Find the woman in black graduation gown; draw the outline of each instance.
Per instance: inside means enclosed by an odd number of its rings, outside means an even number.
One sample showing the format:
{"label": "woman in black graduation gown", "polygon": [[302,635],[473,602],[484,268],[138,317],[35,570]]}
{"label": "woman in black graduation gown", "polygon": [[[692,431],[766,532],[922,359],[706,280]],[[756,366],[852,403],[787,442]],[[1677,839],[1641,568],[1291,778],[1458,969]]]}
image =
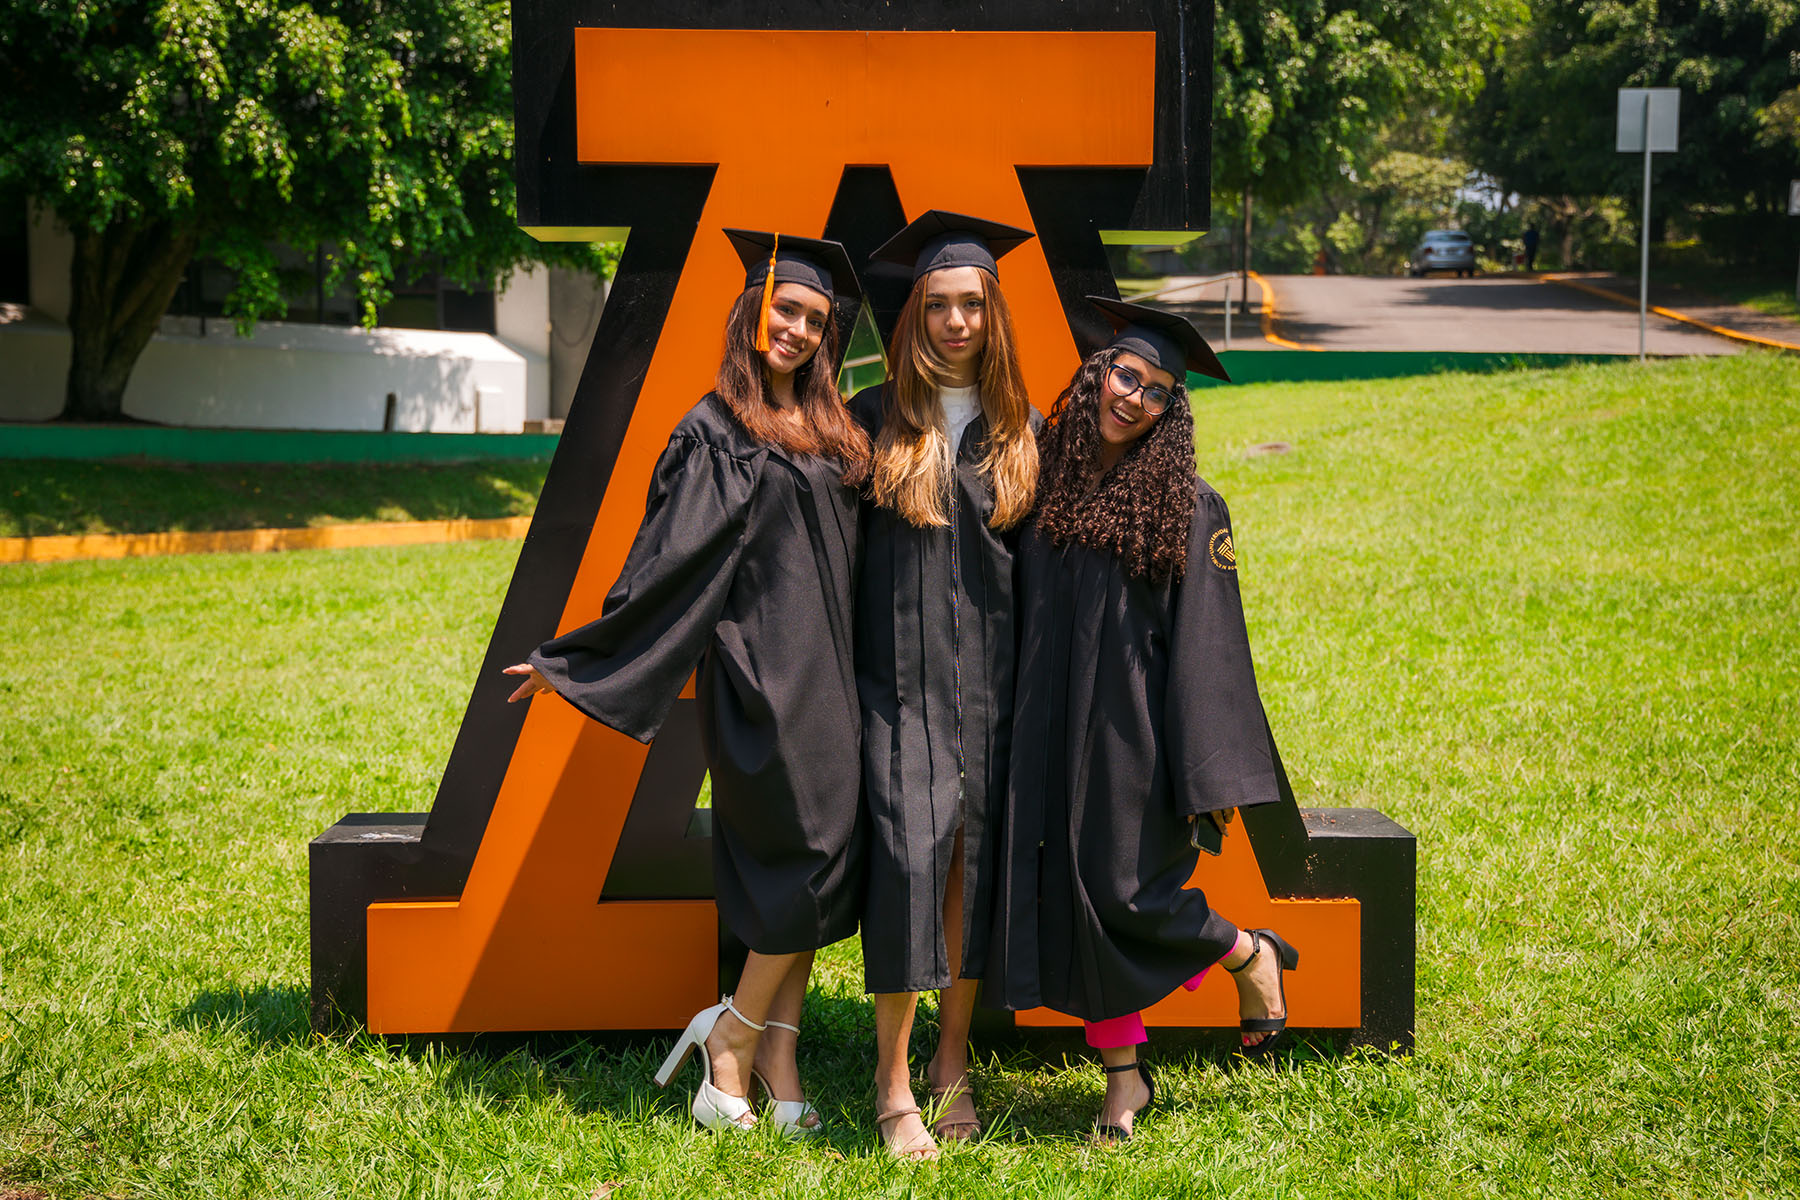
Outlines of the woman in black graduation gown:
{"label": "woman in black graduation gown", "polygon": [[997,880],[996,918],[986,977],[988,1002],[1011,1008],[1047,1007],[1082,1018],[1106,1065],[1108,1095],[1096,1128],[1109,1141],[1128,1137],[1133,1116],[1154,1094],[1135,1053],[1145,1037],[1139,1011],[1222,962],[1238,982],[1245,1055],[1265,1057],[1286,1021],[1281,969],[1298,966],[1298,954],[1271,930],[1240,931],[1210,908],[1202,891],[1188,887],[1201,845],[1215,853],[1234,809],[1278,800],[1277,764],[1250,657],[1226,503],[1194,473],[1193,419],[1183,384],[1188,369],[1226,378],[1216,358],[1187,320],[1140,306],[1092,298],[1120,332],[1081,365],[1040,435],[1039,505],[1018,552],[1020,640],[1011,763]]}
{"label": "woman in black graduation gown", "polygon": [[811,1132],[820,1121],[800,1090],[794,1047],[814,950],[853,934],[861,912],[866,841],[858,798],[860,769],[852,620],[860,483],[868,471],[869,443],[836,391],[837,338],[834,302],[855,307],[859,294],[848,258],[838,243],[727,230],[750,273],[730,314],[716,387],[679,422],[656,468],[642,525],[598,620],[549,641],[508,673],[528,676],[512,699],[551,689],[597,721],[645,742],[652,740],[689,676],[695,674],[702,739],[712,785],[715,890],[721,918],[750,951],[736,994],[695,1016],[657,1076],[663,1086],[697,1047],[707,1070],[691,1109],[702,1126],[754,1125],[747,1094],[754,1077],[788,1132]]}
{"label": "woman in black graduation gown", "polygon": [[931,1157],[937,1148],[913,1104],[907,1049],[918,991],[939,991],[939,1041],[926,1073],[936,1102],[932,1131],[944,1139],[973,1137],[980,1128],[966,1080],[968,1036],[991,916],[989,817],[1001,798],[1008,752],[1014,641],[1012,563],[1017,528],[1031,508],[1037,468],[1034,422],[1017,360],[1011,319],[998,283],[996,258],[1033,236],[1027,230],[934,210],[910,224],[874,255],[909,272],[913,285],[892,337],[888,381],[853,398],[852,411],[874,441],[871,481],[864,507],[864,556],[857,609],[857,680],[862,708],[865,795],[871,819],[870,885],[862,932],[866,987],[876,995],[878,1124],[889,1149],[906,1158]]}

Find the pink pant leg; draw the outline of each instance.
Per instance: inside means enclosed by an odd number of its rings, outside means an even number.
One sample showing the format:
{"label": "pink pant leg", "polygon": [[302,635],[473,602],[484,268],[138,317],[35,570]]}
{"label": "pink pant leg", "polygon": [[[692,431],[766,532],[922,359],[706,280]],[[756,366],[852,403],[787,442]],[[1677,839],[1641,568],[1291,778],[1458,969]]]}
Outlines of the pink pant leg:
{"label": "pink pant leg", "polygon": [[1132,1013],[1121,1017],[1095,1022],[1084,1022],[1087,1045],[1096,1049],[1110,1049],[1138,1045],[1147,1041],[1147,1034],[1140,1014]]}
{"label": "pink pant leg", "polygon": [[[1096,1022],[1084,1022],[1087,1044],[1092,1048],[1099,1049],[1122,1048],[1147,1043],[1147,1032],[1139,1012],[1120,1017]],[[1196,991],[1210,970],[1209,966],[1182,985],[1185,990]]]}

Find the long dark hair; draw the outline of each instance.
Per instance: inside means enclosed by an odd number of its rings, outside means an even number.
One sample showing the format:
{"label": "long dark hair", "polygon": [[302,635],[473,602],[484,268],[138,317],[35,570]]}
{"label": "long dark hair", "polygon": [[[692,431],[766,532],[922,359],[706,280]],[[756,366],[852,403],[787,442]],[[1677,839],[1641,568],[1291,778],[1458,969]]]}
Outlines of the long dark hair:
{"label": "long dark hair", "polygon": [[[942,431],[943,415],[938,393],[951,371],[933,349],[925,322],[924,298],[931,275],[917,280],[898,318],[892,340],[882,422],[874,453],[872,492],[876,500],[919,528],[948,525],[947,505],[956,451]],[[978,372],[978,390],[987,430],[986,451],[980,467],[995,498],[990,528],[1013,529],[1030,514],[1038,473],[1038,452],[1029,427],[1030,407],[1018,359],[1013,319],[998,282],[978,269],[985,305],[985,341]]]}
{"label": "long dark hair", "polygon": [[754,347],[764,288],[757,286],[742,293],[731,309],[725,328],[725,345],[715,384],[718,395],[752,438],[790,452],[835,457],[842,466],[842,479],[846,485],[857,486],[867,479],[871,448],[867,434],[851,417],[836,384],[835,368],[837,344],[836,322],[828,319],[817,352],[795,372],[795,389],[802,419],[799,423],[784,418],[774,400],[762,356]]}
{"label": "long dark hair", "polygon": [[1173,389],[1175,399],[1146,434],[1132,444],[1112,470],[1100,476],[1099,405],[1107,393],[1105,375],[1117,352],[1107,348],[1086,358],[1058,399],[1037,437],[1041,464],[1035,525],[1058,547],[1071,542],[1119,557],[1130,573],[1157,580],[1180,579],[1185,571],[1189,533],[1199,494],[1194,464],[1193,419],[1184,382],[1178,379]]}

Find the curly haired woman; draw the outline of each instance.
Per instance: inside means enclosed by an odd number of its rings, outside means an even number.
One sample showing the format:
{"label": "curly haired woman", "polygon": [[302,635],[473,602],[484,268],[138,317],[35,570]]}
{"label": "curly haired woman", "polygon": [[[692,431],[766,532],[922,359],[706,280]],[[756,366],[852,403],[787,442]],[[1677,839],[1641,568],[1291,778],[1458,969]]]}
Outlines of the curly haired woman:
{"label": "curly haired woman", "polygon": [[1107,1094],[1095,1131],[1103,1142],[1128,1139],[1135,1114],[1153,1100],[1154,1086],[1135,1049],[1147,1039],[1139,1012],[1182,985],[1192,989],[1215,961],[1234,973],[1240,997],[1244,1056],[1266,1057],[1286,1023],[1282,970],[1298,966],[1298,953],[1272,930],[1240,931],[1212,910],[1201,890],[1188,887],[1202,846],[1214,853],[1233,810],[1279,799],[1278,768],[1251,661],[1225,502],[1195,473],[1193,420],[1184,383],[1187,370],[1227,378],[1210,348],[1186,320],[1157,310],[1091,297],[1119,330],[1110,343],[1083,362],[1040,433],[1039,507],[1018,551],[1020,637],[1011,762],[996,884],[996,919],[986,967],[987,1001],[1009,1008],[1048,1007],[1082,1018],[1107,1071]]}

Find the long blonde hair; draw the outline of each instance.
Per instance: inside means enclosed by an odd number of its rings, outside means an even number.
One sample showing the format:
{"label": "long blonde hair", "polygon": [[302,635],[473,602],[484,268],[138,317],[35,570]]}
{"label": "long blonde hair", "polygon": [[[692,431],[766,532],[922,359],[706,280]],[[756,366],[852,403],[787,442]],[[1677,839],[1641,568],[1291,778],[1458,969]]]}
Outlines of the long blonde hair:
{"label": "long blonde hair", "polygon": [[[938,393],[951,377],[951,369],[934,350],[926,329],[924,299],[929,274],[917,280],[898,318],[890,352],[890,377],[885,388],[881,429],[874,445],[871,479],[873,498],[917,527],[949,525],[946,499],[952,486],[955,451],[944,431],[942,406]],[[1019,524],[1033,508],[1038,471],[1038,447],[1029,425],[1029,402],[1018,360],[1012,318],[1000,287],[985,271],[978,270],[983,292],[985,341],[978,373],[978,392],[988,431],[980,469],[995,499],[989,526],[1003,531]]]}

